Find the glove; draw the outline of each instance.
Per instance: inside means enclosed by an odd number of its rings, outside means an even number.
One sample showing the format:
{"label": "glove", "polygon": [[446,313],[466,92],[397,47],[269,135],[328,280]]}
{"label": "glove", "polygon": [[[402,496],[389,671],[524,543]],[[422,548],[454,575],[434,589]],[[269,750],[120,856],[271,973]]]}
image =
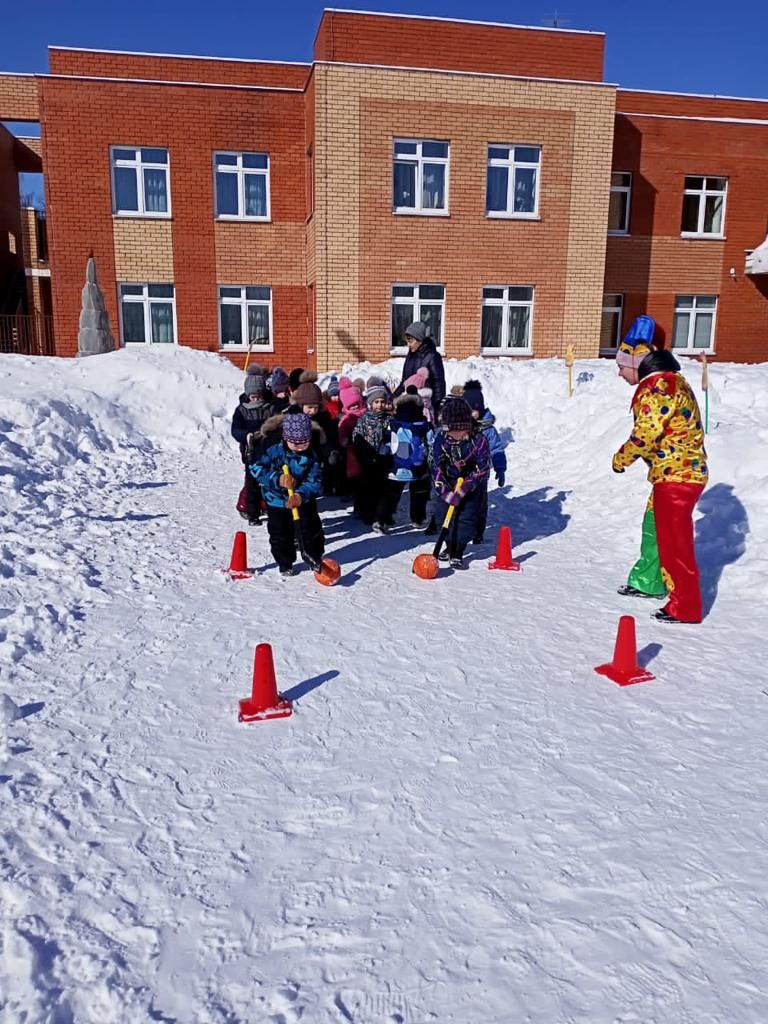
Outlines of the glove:
{"label": "glove", "polygon": [[295,481],[293,477],[282,473],[278,479],[278,485],[285,489],[293,489],[295,486]]}
{"label": "glove", "polygon": [[499,487],[503,487],[505,483],[505,472],[500,472],[502,473],[497,473],[496,477],[497,483]]}
{"label": "glove", "polygon": [[465,496],[465,495],[462,489],[458,488],[448,494],[445,500],[450,505],[454,507],[459,505]]}
{"label": "glove", "polygon": [[327,461],[329,466],[334,468],[339,465],[341,458],[341,453],[337,450],[332,450],[329,455]]}
{"label": "glove", "polygon": [[302,504],[302,498],[299,493],[295,493],[288,498],[285,504],[285,507],[290,509],[297,508]]}

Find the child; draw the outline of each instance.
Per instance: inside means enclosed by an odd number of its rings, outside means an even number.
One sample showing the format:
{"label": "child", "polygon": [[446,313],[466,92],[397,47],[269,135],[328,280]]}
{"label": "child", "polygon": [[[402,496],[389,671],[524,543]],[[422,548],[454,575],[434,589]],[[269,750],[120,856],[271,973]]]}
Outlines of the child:
{"label": "child", "polygon": [[387,408],[389,393],[385,384],[378,378],[370,378],[366,391],[368,408],[359,419],[354,428],[352,440],[354,451],[363,469],[359,493],[360,514],[364,523],[380,533],[388,532],[390,509],[388,476],[392,467],[393,459],[391,451]]}
{"label": "child", "polygon": [[291,395],[292,406],[299,409],[311,418],[314,423],[320,426],[325,439],[324,447],[321,452],[323,467],[323,492],[327,495],[336,494],[338,489],[338,468],[342,461],[338,440],[338,423],[325,408],[323,395],[317,383],[317,374],[306,369],[300,376],[298,385]]}
{"label": "child", "polygon": [[410,386],[394,402],[394,415],[390,422],[393,468],[389,475],[390,483],[390,518],[393,519],[404,488],[408,483],[411,525],[415,528],[424,528],[431,483],[428,465],[428,452],[433,440],[433,433],[424,416],[423,402],[414,386]]}
{"label": "child", "polygon": [[261,520],[261,493],[258,485],[248,469],[248,464],[254,456],[252,449],[262,427],[272,413],[272,407],[268,399],[266,384],[263,368],[255,364],[248,368],[243,391],[232,418],[231,434],[238,441],[245,470],[245,481],[237,507],[242,517],[248,520],[250,525],[259,525]]}
{"label": "child", "polygon": [[353,498],[353,515],[362,518],[360,502],[361,485],[363,469],[355,453],[352,440],[355,427],[365,408],[361,392],[348,378],[342,377],[340,381],[340,398],[342,405],[342,415],[339,421],[339,441],[340,447],[345,456],[344,470],[347,487]]}
{"label": "child", "polygon": [[272,401],[273,413],[283,412],[290,404],[289,390],[290,390],[288,375],[284,369],[278,366],[273,369],[267,379],[267,385],[273,397]]}
{"label": "child", "polygon": [[[438,556],[442,560],[450,559],[451,568],[464,569],[463,556],[468,540],[477,534],[480,523],[490,467],[490,451],[486,437],[473,420],[470,407],[463,398],[451,396],[445,400],[441,412],[441,428],[435,436],[430,459],[430,465],[434,487],[438,501],[438,517],[442,522],[450,505],[455,507],[454,517],[449,531],[447,552]],[[456,486],[459,478],[464,479],[460,489]]]}
{"label": "child", "polygon": [[340,417],[342,409],[342,405],[340,397],[340,383],[338,378],[334,375],[331,377],[324,394],[325,402],[325,408],[334,421],[338,421]]}
{"label": "child", "polygon": [[[481,382],[474,380],[470,380],[465,383],[463,396],[472,411],[472,416],[488,442],[490,451],[492,467],[499,487],[504,487],[507,462],[505,447],[495,426],[495,418],[485,405]],[[478,530],[473,540],[473,544],[482,544],[486,527],[488,506],[486,489],[482,514]]]}
{"label": "child", "polygon": [[[282,426],[282,440],[268,448],[249,469],[261,486],[267,508],[267,525],[271,551],[282,577],[291,577],[294,573],[293,567],[296,557],[296,536],[292,508],[299,508],[301,534],[304,549],[309,559],[320,563],[324,550],[324,535],[315,500],[320,495],[322,477],[320,461],[311,445],[313,426],[310,418],[301,412],[285,415]],[[288,466],[288,476],[284,472],[284,466]],[[289,498],[288,489],[294,490]]]}
{"label": "child", "polygon": [[422,400],[424,413],[424,417],[428,423],[433,424],[435,420],[432,402],[432,390],[427,385],[429,373],[426,367],[421,367],[410,377],[404,383],[404,390],[406,391],[412,386],[416,387],[418,395]]}

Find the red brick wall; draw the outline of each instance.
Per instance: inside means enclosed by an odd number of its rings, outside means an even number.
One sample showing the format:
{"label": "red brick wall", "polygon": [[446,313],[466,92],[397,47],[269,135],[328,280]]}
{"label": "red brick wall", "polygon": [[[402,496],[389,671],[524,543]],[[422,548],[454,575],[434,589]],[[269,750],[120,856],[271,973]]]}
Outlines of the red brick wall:
{"label": "red brick wall", "polygon": [[[214,352],[218,346],[216,285],[216,262],[212,152],[220,149],[270,152],[271,162],[271,209],[273,225],[289,221],[304,225],[304,105],[303,95],[53,79],[41,81],[44,144],[57,353],[68,356],[76,351],[80,296],[88,253],[93,248],[114,332],[118,329],[109,150],[113,144],[159,146],[169,148],[175,285],[179,342]],[[296,278],[303,286],[273,288],[276,352],[274,362],[305,360],[307,329],[306,298],[302,275],[303,257],[302,232],[296,232]]]}
{"label": "red brick wall", "polygon": [[768,100],[748,100],[723,98],[712,96],[692,96],[683,94],[646,92],[618,89],[616,96],[616,112],[662,114],[691,117],[718,117],[768,119]]}
{"label": "red brick wall", "polygon": [[48,51],[51,74],[94,77],[101,77],[256,86],[304,88],[311,65],[218,59],[200,59],[185,57],[83,51],[53,48]]}
{"label": "red brick wall", "polygon": [[325,10],[315,41],[314,55],[316,60],[383,65],[422,67],[537,77],[603,81],[604,36],[600,34],[585,34],[436,20],[360,14]]}
{"label": "red brick wall", "polygon": [[[763,242],[768,225],[768,192],[765,187],[768,150],[768,126],[617,115],[614,142],[614,169],[634,172],[630,238],[609,239],[605,291],[625,293],[625,325],[640,312],[650,312],[671,334],[675,294],[719,294],[715,347],[717,355],[726,360],[761,361],[768,359],[768,281],[744,275],[745,250]],[[691,241],[680,238],[683,188],[685,175],[727,176],[728,186],[724,241]],[[729,273],[735,267],[735,280]],[[670,105],[665,97],[662,107]]]}

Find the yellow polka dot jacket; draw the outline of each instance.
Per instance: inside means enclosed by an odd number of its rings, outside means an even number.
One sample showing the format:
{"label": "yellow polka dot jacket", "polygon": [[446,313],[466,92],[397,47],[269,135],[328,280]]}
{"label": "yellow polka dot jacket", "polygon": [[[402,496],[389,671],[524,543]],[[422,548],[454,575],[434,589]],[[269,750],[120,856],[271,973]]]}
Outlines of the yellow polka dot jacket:
{"label": "yellow polka dot jacket", "polygon": [[642,380],[635,391],[631,406],[634,417],[634,428],[630,436],[613,457],[613,470],[622,472],[640,457],[649,466],[648,479],[653,484],[661,482],[706,484],[708,479],[707,458],[704,446],[704,434],[699,407],[691,387],[680,373],[664,372],[650,375]]}

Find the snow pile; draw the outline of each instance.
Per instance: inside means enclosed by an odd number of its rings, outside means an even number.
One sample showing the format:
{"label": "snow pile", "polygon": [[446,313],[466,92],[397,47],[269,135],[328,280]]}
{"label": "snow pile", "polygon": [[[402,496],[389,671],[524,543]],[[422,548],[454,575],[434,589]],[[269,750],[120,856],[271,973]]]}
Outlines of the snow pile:
{"label": "snow pile", "polygon": [[[647,486],[642,466],[615,477],[609,456],[630,431],[630,392],[609,362],[578,362],[572,399],[563,362],[448,361],[448,386],[477,376],[508,445],[507,487],[491,489],[489,538],[509,523],[522,574],[488,573],[493,542],[475,553],[468,571],[425,584],[409,573],[413,555],[428,546],[405,522],[385,538],[365,532],[332,500],[322,506],[328,549],[345,570],[337,588],[319,588],[307,571],[285,582],[275,572],[263,526],[248,533],[253,580],[232,584],[222,575],[240,519],[233,508],[243,470],[228,427],[243,375],[216,356],[178,350],[114,353],[81,361],[0,358],[0,718],[6,742],[0,753],[0,1020],[88,1024],[202,1021],[214,1024],[472,1024],[756,1023],[768,1020],[768,944],[765,928],[765,581],[768,576],[768,415],[763,405],[768,366],[711,366],[711,480],[696,517],[707,618],[700,627],[664,627],[650,621],[648,604],[615,594],[636,555]],[[297,703],[289,721],[238,726],[237,699],[248,694],[254,644],[272,642],[280,689]],[[612,652],[617,617],[635,614],[641,655],[658,682],[622,691],[591,671]],[[398,380],[399,360],[375,368]],[[700,368],[693,363],[685,371],[699,392]]]}

